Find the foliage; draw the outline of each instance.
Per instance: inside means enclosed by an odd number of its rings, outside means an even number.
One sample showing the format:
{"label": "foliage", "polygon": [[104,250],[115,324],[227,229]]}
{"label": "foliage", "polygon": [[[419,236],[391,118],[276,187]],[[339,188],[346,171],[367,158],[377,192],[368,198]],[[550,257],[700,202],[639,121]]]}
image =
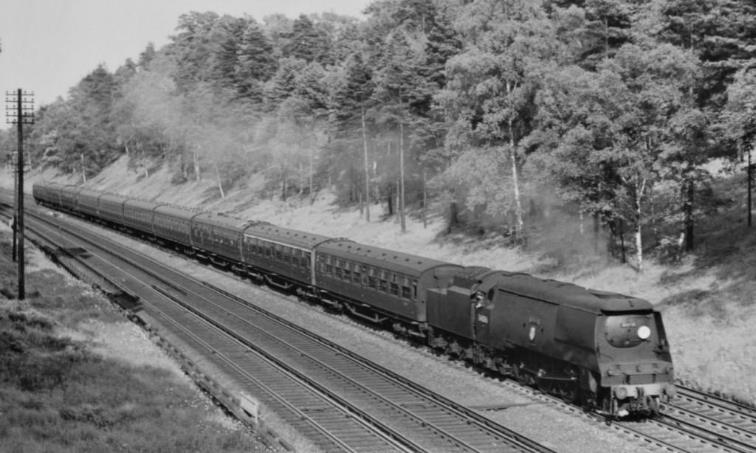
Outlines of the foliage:
{"label": "foliage", "polygon": [[[682,1],[678,0],[490,0],[458,1],[376,0],[366,8],[364,21],[328,13],[287,18],[276,14],[260,20],[196,11],[182,15],[170,43],[158,49],[149,43],[135,61],[128,60],[112,73],[100,65],[71,90],[69,97],[43,107],[29,138],[34,165],[52,165],[88,177],[124,153],[139,167],[157,159],[175,167],[177,182],[205,178],[216,180],[221,197],[228,186],[243,182],[250,171],[264,172],[268,187],[285,196],[332,186],[342,203],[395,196],[399,148],[404,147],[408,200],[420,200],[424,181],[436,178],[432,195],[438,200],[455,200],[473,223],[486,220],[502,231],[516,230],[522,240],[549,202],[538,198],[539,186],[559,195],[566,209],[593,216],[608,230],[611,244],[623,228],[639,229],[650,222],[678,223],[693,246],[693,225],[705,212],[694,204],[709,182],[702,165],[714,157],[739,158],[751,143],[747,101],[756,48],[755,7],[748,2],[729,0]],[[671,201],[665,216],[656,211],[658,196]]]}

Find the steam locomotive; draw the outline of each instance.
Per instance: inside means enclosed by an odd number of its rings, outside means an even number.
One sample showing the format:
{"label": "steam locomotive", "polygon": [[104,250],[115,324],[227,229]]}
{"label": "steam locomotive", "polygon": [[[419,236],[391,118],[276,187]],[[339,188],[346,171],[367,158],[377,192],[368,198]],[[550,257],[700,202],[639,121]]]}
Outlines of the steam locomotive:
{"label": "steam locomotive", "polygon": [[34,184],[32,193],[37,203],[138,235],[277,287],[323,303],[333,309],[390,329],[402,336],[426,343],[431,348],[552,393],[611,417],[656,416],[661,402],[674,396],[673,365],[661,315],[648,301],[618,294],[592,290],[559,281],[540,279],[527,274],[494,270],[484,267],[467,267],[341,239],[281,227],[262,221],[253,221],[91,190],[54,184]]}

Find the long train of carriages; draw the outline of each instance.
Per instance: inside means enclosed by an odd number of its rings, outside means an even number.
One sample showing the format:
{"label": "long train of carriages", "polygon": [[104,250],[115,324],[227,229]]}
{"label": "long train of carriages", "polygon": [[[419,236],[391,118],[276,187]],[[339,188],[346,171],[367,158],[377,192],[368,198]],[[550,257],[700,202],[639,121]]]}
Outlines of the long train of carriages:
{"label": "long train of carriages", "polygon": [[35,184],[32,192],[37,203],[123,229],[249,276],[265,280],[270,284],[316,300],[374,324],[383,325],[404,336],[424,341],[432,348],[537,387],[613,417],[656,415],[660,402],[674,395],[673,367],[661,316],[647,301],[623,295],[592,290],[567,283],[481,267],[467,267],[331,237],[280,227],[266,222],[246,220],[80,188],[51,184]]}

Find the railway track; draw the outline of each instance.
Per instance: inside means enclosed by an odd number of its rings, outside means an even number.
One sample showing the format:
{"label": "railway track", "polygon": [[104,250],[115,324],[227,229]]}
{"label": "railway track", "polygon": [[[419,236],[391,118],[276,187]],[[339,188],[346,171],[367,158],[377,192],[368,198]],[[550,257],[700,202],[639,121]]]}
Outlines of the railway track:
{"label": "railway track", "polygon": [[660,422],[669,424],[690,432],[701,432],[700,437],[705,437],[724,449],[737,452],[756,452],[756,410],[748,406],[730,401],[709,393],[678,385],[678,394],[675,399],[663,407],[664,415]]}
{"label": "railway track", "polygon": [[[318,431],[330,444],[326,451],[552,451],[448,400],[362,359],[341,348],[230,295],[159,265],[152,260],[92,233],[83,234],[65,231],[79,236],[77,240],[86,242],[90,261],[94,255],[102,262],[121,262],[142,285],[159,294],[158,303],[144,305],[150,315],[173,327],[177,335],[201,350],[214,352],[220,367],[235,368],[239,377],[247,370],[246,381],[253,377],[262,380],[257,371],[260,363],[241,365],[252,349],[268,363],[299,381],[294,387],[306,387],[315,395],[324,397],[343,411],[338,415],[324,403],[295,403],[301,396],[289,396],[287,401],[309,420],[324,415],[320,423],[309,422],[309,427]],[[352,439],[358,426],[373,428],[372,438]],[[270,389],[282,381],[281,374],[276,374],[263,383]],[[333,432],[344,425],[346,420],[354,420],[354,425],[344,432]],[[47,226],[46,233],[52,235],[60,228]],[[50,219],[35,217],[34,228],[40,228],[38,222]],[[376,441],[377,436],[386,442],[376,449]],[[328,427],[327,419],[337,421]],[[280,396],[283,391],[279,388],[274,393]],[[238,350],[242,344],[247,350]]]}
{"label": "railway track", "polygon": [[[678,386],[680,395],[671,404],[663,406],[664,416],[659,419],[642,422],[617,422],[612,424],[613,429],[618,430],[629,438],[662,451],[683,452],[707,452],[711,451],[756,452],[754,438],[754,409],[722,399],[714,395],[704,393]],[[534,393],[536,400],[540,396],[549,400],[561,401],[552,397],[538,393]],[[603,418],[589,414],[582,415],[603,423]],[[570,412],[575,413],[574,406],[570,406]]]}

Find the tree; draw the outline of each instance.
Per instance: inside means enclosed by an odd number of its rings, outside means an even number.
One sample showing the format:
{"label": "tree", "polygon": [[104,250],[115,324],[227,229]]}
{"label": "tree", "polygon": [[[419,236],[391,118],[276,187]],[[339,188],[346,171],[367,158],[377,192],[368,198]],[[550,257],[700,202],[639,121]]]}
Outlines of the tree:
{"label": "tree", "polygon": [[150,63],[156,56],[156,51],[152,42],[149,42],[146,47],[144,51],[140,53],[139,58],[137,64],[139,69],[143,70],[147,69]]}
{"label": "tree", "polygon": [[292,57],[288,57],[280,60],[276,73],[265,83],[264,92],[265,106],[268,111],[272,111],[286,99],[293,94],[296,88],[296,80],[299,74],[307,65],[306,61]]}
{"label": "tree", "polygon": [[179,17],[178,34],[173,36],[168,52],[175,56],[176,66],[174,76],[179,88],[187,91],[192,89],[197,82],[209,80],[212,70],[208,63],[218,51],[220,47],[220,43],[211,40],[211,33],[219,19],[218,13],[210,12],[199,13],[201,12],[192,11]]}
{"label": "tree", "polygon": [[487,1],[473,2],[464,10],[456,25],[469,44],[463,53],[450,59],[447,65],[448,86],[437,97],[440,104],[449,114],[452,125],[446,142],[452,146],[495,146],[508,155],[511,180],[515,232],[517,241],[524,241],[524,224],[519,171],[523,153],[520,142],[528,133],[533,113],[531,106],[541,73],[556,50],[553,31],[540,6],[530,2],[514,0],[506,1]]}
{"label": "tree", "polygon": [[235,77],[240,95],[258,104],[263,101],[263,84],[272,77],[277,68],[277,61],[273,55],[273,46],[260,27],[254,20],[250,20],[245,29],[236,54]]}
{"label": "tree", "polygon": [[[632,225],[635,231],[636,265],[640,272],[643,268],[643,251],[642,232],[646,219],[645,206],[657,182],[675,171],[668,165],[673,161],[682,163],[678,175],[684,175],[695,158],[685,154],[693,151],[686,146],[699,138],[687,131],[698,118],[687,102],[687,88],[693,84],[697,73],[697,60],[689,53],[669,44],[647,49],[628,43],[619,49],[615,57],[599,64],[598,74],[577,69],[554,73],[539,95],[539,120],[545,138],[540,141],[547,156],[553,150],[555,154],[546,161],[557,178],[584,207],[599,212],[615,227],[624,224]],[[679,125],[676,131],[667,127],[670,123]]]}
{"label": "tree", "polygon": [[378,124],[398,133],[397,143],[399,152],[398,165],[400,169],[399,180],[399,212],[402,232],[406,232],[405,207],[405,128],[412,122],[410,111],[414,109],[421,110],[425,107],[418,105],[429,102],[430,96],[420,91],[424,84],[419,68],[421,64],[421,56],[414,52],[402,30],[397,30],[389,38],[383,51],[380,69],[375,73],[376,88],[373,94],[374,104],[373,113]]}
{"label": "tree", "polygon": [[315,24],[306,15],[300,15],[293,23],[291,32],[287,37],[287,43],[283,48],[284,56],[300,59],[307,62],[316,61],[322,64],[326,64],[330,63],[329,59],[330,47],[330,41],[328,35],[323,31],[315,27]]}
{"label": "tree", "polygon": [[331,128],[336,139],[343,142],[355,143],[355,134],[357,131],[363,150],[364,190],[365,211],[366,220],[370,222],[370,187],[368,145],[368,137],[366,113],[372,102],[371,98],[375,87],[372,72],[363,61],[361,53],[357,52],[350,56],[346,63],[344,72],[343,83],[336,86],[332,97],[330,118]]}
{"label": "tree", "polygon": [[720,129],[730,136],[733,142],[737,144],[738,149],[743,150],[747,155],[746,166],[747,172],[747,225],[752,227],[752,188],[754,176],[754,164],[752,156],[753,150],[756,145],[756,60],[752,60],[751,64],[744,65],[744,68],[738,71],[733,84],[728,87],[728,101],[720,119]]}

